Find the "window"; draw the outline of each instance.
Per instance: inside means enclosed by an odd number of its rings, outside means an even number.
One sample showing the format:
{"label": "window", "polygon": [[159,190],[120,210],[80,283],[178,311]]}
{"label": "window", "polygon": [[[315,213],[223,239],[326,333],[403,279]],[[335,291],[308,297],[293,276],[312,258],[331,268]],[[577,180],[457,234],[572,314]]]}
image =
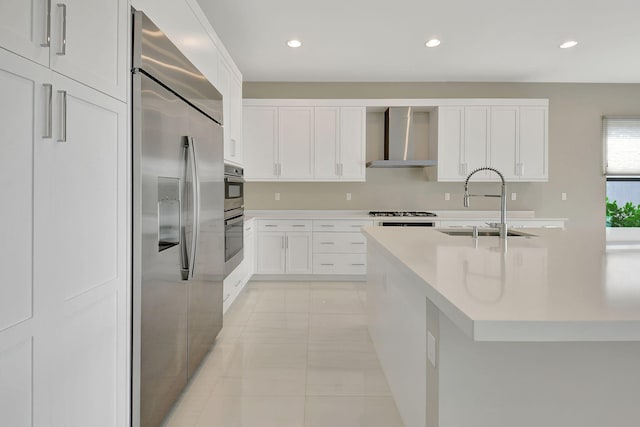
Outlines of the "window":
{"label": "window", "polygon": [[605,160],[604,169],[607,181],[606,192],[608,201],[607,206],[607,226],[622,227],[640,227],[640,117],[603,117],[603,127]]}
{"label": "window", "polygon": [[605,173],[607,177],[620,176],[634,176],[640,179],[640,117],[604,117],[603,122],[603,127],[605,151]]}

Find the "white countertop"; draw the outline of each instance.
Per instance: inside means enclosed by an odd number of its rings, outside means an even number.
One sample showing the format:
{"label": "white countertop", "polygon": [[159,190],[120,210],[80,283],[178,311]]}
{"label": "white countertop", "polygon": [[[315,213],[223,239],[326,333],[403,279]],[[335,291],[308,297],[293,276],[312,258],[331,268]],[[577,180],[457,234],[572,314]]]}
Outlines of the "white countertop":
{"label": "white countertop", "polygon": [[[435,220],[460,221],[478,219],[496,219],[500,217],[500,212],[496,210],[488,210],[484,211],[470,210],[432,211],[438,216],[434,217],[373,217],[368,214],[369,211],[359,210],[245,210],[245,218],[276,219],[336,219],[399,220],[421,220],[430,219]],[[550,220],[561,220],[566,221],[566,218],[541,218],[535,217],[534,211],[510,211],[507,215],[508,220],[511,219],[539,221]]]}
{"label": "white countertop", "polygon": [[429,228],[407,229],[369,227],[364,230],[371,248],[380,250],[396,266],[424,285],[425,295],[466,334],[477,341],[640,341],[640,244],[612,242],[606,245],[604,229],[592,231],[535,229],[530,232],[539,236],[531,238],[509,237],[506,252],[498,237],[479,237],[477,247],[471,237],[450,236]]}

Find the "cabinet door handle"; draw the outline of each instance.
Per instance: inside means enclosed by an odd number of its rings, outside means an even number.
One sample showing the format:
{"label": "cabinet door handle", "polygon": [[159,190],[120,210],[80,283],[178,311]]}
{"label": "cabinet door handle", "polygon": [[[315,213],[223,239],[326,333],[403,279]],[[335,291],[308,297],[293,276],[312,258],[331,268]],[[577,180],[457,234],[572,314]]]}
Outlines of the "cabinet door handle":
{"label": "cabinet door handle", "polygon": [[524,176],[525,172],[524,171],[524,167],[525,167],[524,163],[520,163],[520,176]]}
{"label": "cabinet door handle", "polygon": [[278,176],[281,176],[282,174],[282,167],[281,163],[278,163]]}
{"label": "cabinet door handle", "polygon": [[43,137],[44,138],[48,139],[52,138],[52,113],[53,91],[52,84],[43,84],[43,86],[47,92],[47,99],[45,109],[45,131]]}
{"label": "cabinet door handle", "polygon": [[278,176],[278,168],[277,163],[274,163],[273,166],[273,172],[274,176]]}
{"label": "cabinet door handle", "polygon": [[61,133],[60,138],[56,141],[61,142],[67,142],[67,91],[61,90],[57,90],[58,94],[60,94],[61,98],[61,107],[62,111],[61,118]]}
{"label": "cabinet door handle", "polygon": [[61,48],[56,54],[60,56],[66,55],[66,45],[67,39],[66,41],[67,23],[67,8],[66,4],[62,3],[58,3],[57,6],[62,9],[62,33]]}
{"label": "cabinet door handle", "polygon": [[50,47],[51,37],[51,0],[47,0],[46,13],[45,39],[43,43],[41,43],[41,47]]}
{"label": "cabinet door handle", "polygon": [[237,287],[241,284],[242,280],[240,280],[242,279],[238,280],[236,284],[235,283],[234,287]]}
{"label": "cabinet door handle", "polygon": [[332,263],[322,263],[319,265],[324,266],[334,266],[334,264]]}
{"label": "cabinet door handle", "polygon": [[228,294],[224,297],[223,302],[225,302],[229,299],[230,295],[231,294]]}
{"label": "cabinet door handle", "polygon": [[281,237],[281,248],[284,249],[285,249],[285,237],[283,237],[285,236]]}
{"label": "cabinet door handle", "polygon": [[335,168],[335,172],[336,176],[339,176],[340,175],[339,170],[339,165],[340,164],[336,163]]}
{"label": "cabinet door handle", "polygon": [[340,163],[340,175],[342,178],[343,174],[343,165],[344,164]]}
{"label": "cabinet door handle", "polygon": [[285,239],[285,249],[288,249],[288,236],[286,236]]}

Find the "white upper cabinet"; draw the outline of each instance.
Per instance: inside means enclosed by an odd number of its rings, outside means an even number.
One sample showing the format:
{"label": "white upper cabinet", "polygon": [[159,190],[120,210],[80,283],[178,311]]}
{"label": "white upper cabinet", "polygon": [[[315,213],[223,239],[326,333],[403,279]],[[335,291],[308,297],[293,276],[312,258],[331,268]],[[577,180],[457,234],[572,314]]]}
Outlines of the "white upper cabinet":
{"label": "white upper cabinet", "polygon": [[51,28],[48,18],[48,6],[51,2],[44,0],[3,0],[0,4],[0,45],[8,50],[46,66],[49,66],[49,48]]}
{"label": "white upper cabinet", "polygon": [[228,151],[228,155],[224,155],[226,160],[242,165],[243,163],[243,140],[242,103],[242,81],[232,75],[229,84],[229,111],[227,114],[227,121],[231,124],[230,135],[230,146]]}
{"label": "white upper cabinet", "polygon": [[[366,121],[366,107],[312,106],[278,106],[278,100],[268,100],[273,102],[273,106],[268,106],[245,104],[243,111],[243,133],[245,148],[246,178],[250,180],[327,181],[365,181]],[[273,135],[277,141],[272,151],[273,157],[267,153],[265,134]],[[271,126],[271,115],[276,115],[278,126],[275,133]]]}
{"label": "white upper cabinet", "polygon": [[314,137],[313,133],[314,125],[314,111],[313,107],[280,107],[278,111],[278,149],[279,159],[277,168],[279,178],[287,180],[305,180],[313,178],[313,147]]}
{"label": "white upper cabinet", "polygon": [[315,177],[331,180],[339,177],[339,152],[340,130],[340,107],[315,107]]}
{"label": "white upper cabinet", "polygon": [[339,159],[339,176],[340,180],[365,181],[366,131],[366,107],[340,107],[340,130]]}
{"label": "white upper cabinet", "polygon": [[244,157],[245,165],[245,179],[258,181],[263,180],[273,180],[277,179],[278,175],[277,165],[278,161],[277,152],[278,134],[278,111],[277,107],[267,107],[252,106],[243,108],[243,134],[246,148],[246,152]]}
{"label": "white upper cabinet", "polygon": [[[505,104],[485,106],[447,106],[438,108],[437,117],[437,176],[438,181],[464,181],[467,175],[478,167],[489,166],[499,170],[507,181],[548,181],[548,106],[546,101],[540,105],[515,105],[518,100],[514,100],[514,105]],[[476,174],[473,179],[483,181],[494,181],[499,179],[495,174],[483,171]]]}
{"label": "white upper cabinet", "polygon": [[0,18],[0,45],[18,54],[50,68],[62,74],[121,100],[126,100],[126,91],[128,75],[127,58],[129,36],[127,30],[128,4],[127,0],[66,0],[58,2],[46,0],[12,0],[3,2]]}

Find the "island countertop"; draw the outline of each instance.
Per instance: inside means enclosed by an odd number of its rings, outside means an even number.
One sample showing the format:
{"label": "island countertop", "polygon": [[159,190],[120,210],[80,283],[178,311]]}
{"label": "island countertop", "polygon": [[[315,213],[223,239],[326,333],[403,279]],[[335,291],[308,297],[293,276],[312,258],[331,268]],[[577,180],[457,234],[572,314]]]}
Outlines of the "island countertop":
{"label": "island countertop", "polygon": [[424,285],[424,295],[463,332],[475,341],[531,341],[546,342],[569,341],[640,341],[640,244],[631,242],[607,244],[604,231],[559,230],[537,229],[529,231],[537,237],[509,237],[505,242],[497,237],[450,236],[431,228],[407,229],[369,227],[364,229],[371,250],[379,251],[398,268]]}

